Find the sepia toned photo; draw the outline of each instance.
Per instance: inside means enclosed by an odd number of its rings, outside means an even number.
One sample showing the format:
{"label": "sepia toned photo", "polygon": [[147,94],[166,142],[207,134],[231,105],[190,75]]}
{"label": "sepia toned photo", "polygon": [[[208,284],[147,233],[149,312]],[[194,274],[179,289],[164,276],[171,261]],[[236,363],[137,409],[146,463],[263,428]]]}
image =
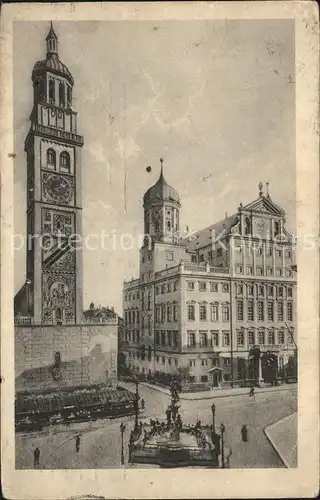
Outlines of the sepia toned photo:
{"label": "sepia toned photo", "polygon": [[282,17],[231,18],[170,18],[58,19],[48,11],[44,19],[12,20],[12,153],[12,232],[10,241],[13,271],[11,304],[12,340],[12,419],[14,447],[13,470],[37,475],[37,471],[98,470],[157,475],[162,469],[204,474],[206,469],[295,471],[301,466],[300,458],[298,386],[301,382],[301,340],[309,330],[302,331],[299,302],[304,281],[298,258],[310,247],[310,263],[316,252],[316,234],[308,231],[299,212],[302,200],[297,173],[297,40],[295,19]]}

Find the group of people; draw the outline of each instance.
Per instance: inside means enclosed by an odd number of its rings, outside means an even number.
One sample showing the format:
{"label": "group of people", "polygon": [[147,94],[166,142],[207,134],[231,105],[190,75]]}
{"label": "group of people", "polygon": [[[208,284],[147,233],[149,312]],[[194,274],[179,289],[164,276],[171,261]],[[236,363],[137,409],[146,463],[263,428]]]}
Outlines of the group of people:
{"label": "group of people", "polygon": [[[34,467],[39,467],[40,463],[40,452],[41,454],[39,447],[37,446],[34,450],[33,454],[34,458]],[[78,434],[75,438],[75,442],[76,452],[79,453],[80,449],[80,441],[81,443],[80,437]]]}

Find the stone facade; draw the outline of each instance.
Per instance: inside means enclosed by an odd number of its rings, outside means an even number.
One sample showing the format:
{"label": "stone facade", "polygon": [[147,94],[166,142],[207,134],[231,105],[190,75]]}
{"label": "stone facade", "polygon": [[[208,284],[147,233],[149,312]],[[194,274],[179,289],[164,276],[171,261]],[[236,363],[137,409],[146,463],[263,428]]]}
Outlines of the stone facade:
{"label": "stone facade", "polygon": [[89,385],[99,383],[114,383],[117,379],[117,366],[118,332],[117,319],[106,324],[63,325],[59,326],[47,325],[21,325],[15,327],[15,358],[16,390],[45,390],[51,388],[58,388],[83,385]]}
{"label": "stone facade", "polygon": [[[123,297],[124,327],[121,348],[128,369],[134,372],[151,375],[160,374],[182,375],[187,382],[208,384],[216,386],[254,378],[267,378],[266,370],[263,364],[267,354],[274,353],[277,359],[277,377],[288,375],[287,368],[296,356],[296,279],[294,275],[295,261],[294,247],[291,236],[285,229],[285,212],[273,202],[268,192],[264,195],[260,184],[258,198],[244,207],[241,205],[236,213],[186,238],[178,238],[180,201],[177,192],[167,185],[161,173],[158,183],[145,194],[144,207],[148,214],[155,208],[165,215],[168,207],[175,206],[175,236],[168,237],[164,223],[157,231],[152,227],[151,235],[146,232],[150,229],[149,216],[145,218],[145,243],[140,251],[140,278],[124,283]],[[252,350],[257,346],[260,352],[259,366],[252,367]]]}
{"label": "stone facade", "polygon": [[[26,218],[28,239],[26,265],[26,282],[15,298],[15,356],[16,390],[40,391],[62,387],[117,382],[118,318],[114,312],[105,308],[97,310],[92,306],[89,311],[83,311],[83,292],[82,251],[77,245],[77,237],[82,238],[82,175],[81,152],[84,138],[77,133],[77,115],[72,106],[72,97],[74,81],[69,70],[60,60],[58,53],[58,39],[52,26],[46,39],[47,47],[46,59],[36,62],[32,74],[34,101],[30,118],[31,124],[25,143],[27,178],[27,207]],[[71,235],[76,235],[75,246]]]}

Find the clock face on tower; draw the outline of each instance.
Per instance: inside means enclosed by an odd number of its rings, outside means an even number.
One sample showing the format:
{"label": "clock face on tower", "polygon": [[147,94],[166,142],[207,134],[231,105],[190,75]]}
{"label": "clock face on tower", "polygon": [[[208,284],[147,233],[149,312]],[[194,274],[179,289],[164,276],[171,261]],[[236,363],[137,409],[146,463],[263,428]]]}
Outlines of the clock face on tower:
{"label": "clock face on tower", "polygon": [[73,178],[66,177],[53,174],[43,173],[43,201],[60,204],[68,204],[68,205],[72,202],[74,190],[74,183]]}

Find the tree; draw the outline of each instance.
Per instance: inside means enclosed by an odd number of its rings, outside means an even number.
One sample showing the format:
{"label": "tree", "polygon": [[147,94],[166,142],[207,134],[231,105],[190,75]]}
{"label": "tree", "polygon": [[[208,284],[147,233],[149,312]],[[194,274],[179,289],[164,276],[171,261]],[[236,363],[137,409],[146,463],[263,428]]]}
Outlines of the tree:
{"label": "tree", "polygon": [[187,366],[182,366],[184,367],[179,367],[177,371],[178,378],[179,378],[181,382],[189,380],[188,379],[188,377],[190,373],[190,368]]}
{"label": "tree", "polygon": [[271,352],[272,351],[268,351],[262,355],[261,359],[262,369],[262,373],[263,379],[267,382],[271,383],[272,385],[276,383],[278,370],[278,359],[276,354]]}
{"label": "tree", "polygon": [[251,378],[255,379],[255,384],[258,385],[259,381],[259,365],[261,353],[260,347],[259,346],[255,346],[250,349],[248,357],[249,363],[249,369],[251,372]]}

